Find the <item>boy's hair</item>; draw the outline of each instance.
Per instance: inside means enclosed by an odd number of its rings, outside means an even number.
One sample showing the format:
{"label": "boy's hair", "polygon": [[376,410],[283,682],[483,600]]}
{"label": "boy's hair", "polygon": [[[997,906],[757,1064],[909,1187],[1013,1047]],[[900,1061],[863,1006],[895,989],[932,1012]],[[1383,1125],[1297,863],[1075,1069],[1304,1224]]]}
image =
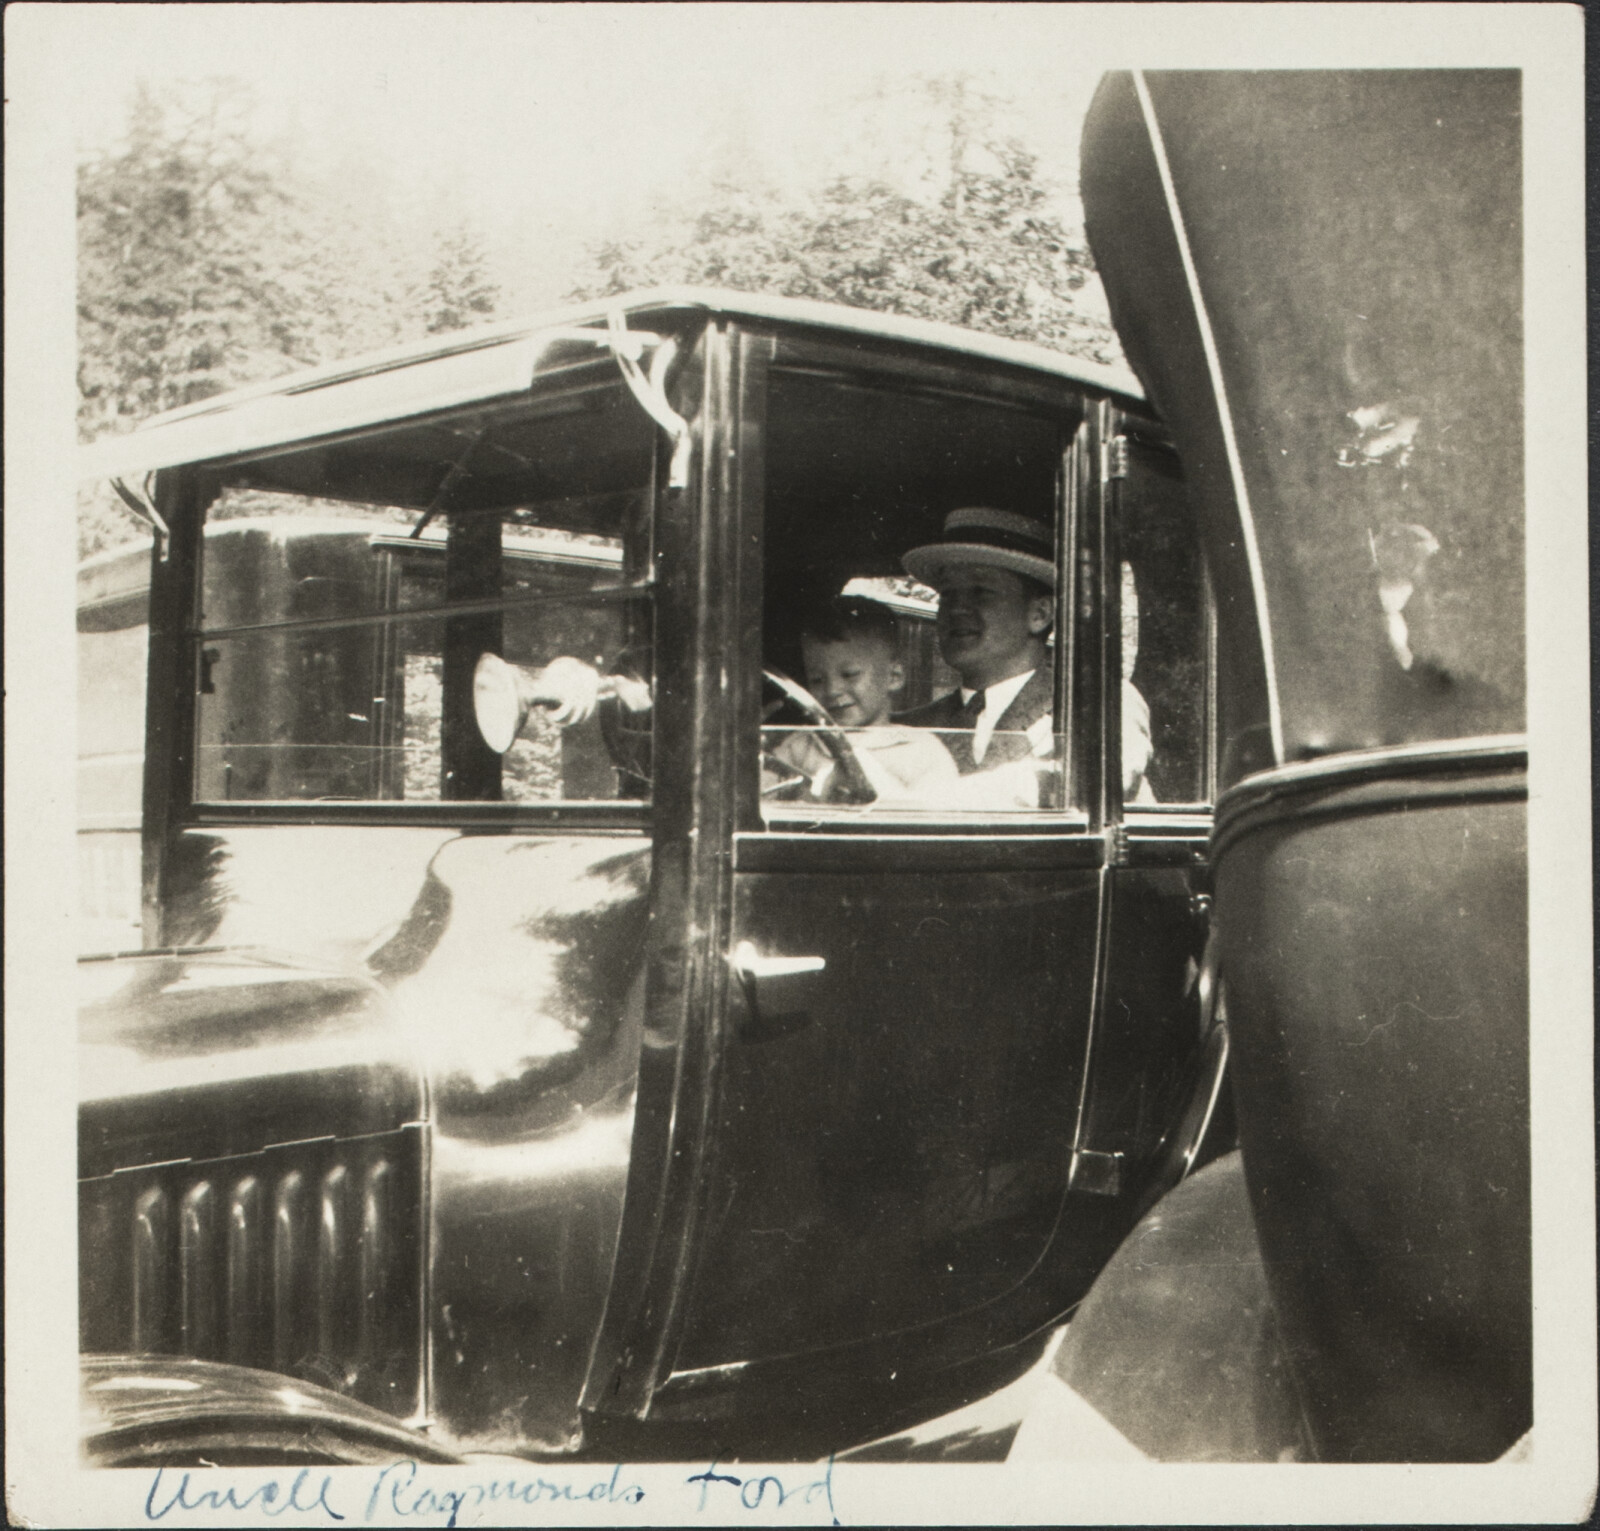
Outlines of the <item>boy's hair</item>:
{"label": "boy's hair", "polygon": [[884,604],[866,597],[839,595],[813,605],[803,615],[800,632],[802,637],[822,642],[837,643],[860,637],[877,638],[887,645],[892,655],[898,655],[898,628],[894,611]]}

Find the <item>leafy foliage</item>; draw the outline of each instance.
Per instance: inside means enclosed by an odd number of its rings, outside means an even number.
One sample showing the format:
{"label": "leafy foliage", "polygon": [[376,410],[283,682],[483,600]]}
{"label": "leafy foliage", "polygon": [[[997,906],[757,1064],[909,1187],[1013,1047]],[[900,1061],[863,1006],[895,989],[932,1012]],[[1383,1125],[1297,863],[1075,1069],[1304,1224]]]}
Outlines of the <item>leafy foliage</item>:
{"label": "leafy foliage", "polygon": [[[253,102],[236,82],[212,81],[155,95],[138,91],[123,142],[79,167],[79,432],[86,438],[129,428],[153,414],[305,365],[458,329],[494,317],[501,304],[486,238],[451,200],[416,206],[416,188],[394,185],[381,167],[351,157],[315,179],[292,141],[265,141],[252,125]],[[913,82],[935,171],[910,191],[872,174],[840,174],[809,190],[779,195],[745,165],[735,165],[658,222],[596,247],[570,294],[575,301],[661,283],[687,283],[829,300],[1030,340],[1104,362],[1119,359],[1115,336],[1095,305],[1084,301],[1093,268],[1082,233],[1064,223],[1035,157],[1017,137],[997,130],[999,103],[960,79]],[[86,499],[79,515],[83,554],[143,535],[114,496]]]}
{"label": "leafy foliage", "polygon": [[273,365],[289,366],[312,359],[303,320],[282,275],[284,263],[278,246],[290,197],[246,132],[238,113],[224,113],[219,93],[197,110],[171,109],[142,89],[136,97],[125,147],[82,166],[78,187],[80,425],[89,436],[120,427],[156,412],[200,400]]}
{"label": "leafy foliage", "polygon": [[754,202],[743,189],[723,184],[709,208],[653,246],[613,241],[594,250],[599,277],[572,290],[574,300],[612,295],[630,288],[661,283],[689,283],[836,301],[864,308],[935,320],[1048,345],[1108,364],[1120,358],[1113,330],[1077,300],[1094,271],[1087,247],[1048,209],[1048,191],[1037,179],[1037,159],[1014,138],[984,145],[994,168],[955,167],[941,196],[929,203],[877,180],[845,176],[832,180],[799,206]]}
{"label": "leafy foliage", "polygon": [[[143,418],[302,366],[483,322],[499,304],[481,236],[464,223],[441,225],[434,234],[406,238],[382,181],[351,165],[320,182],[298,171],[290,149],[253,133],[250,95],[232,81],[212,81],[161,100],[139,88],[122,144],[81,164],[78,179],[79,434],[86,439],[133,427]],[[80,502],[80,554],[85,555],[145,535],[134,519],[108,491]]]}
{"label": "leafy foliage", "polygon": [[424,291],[425,327],[429,334],[448,332],[482,323],[494,314],[498,301],[498,288],[490,278],[482,248],[467,231],[457,230],[446,234],[440,242],[437,260],[428,274]]}

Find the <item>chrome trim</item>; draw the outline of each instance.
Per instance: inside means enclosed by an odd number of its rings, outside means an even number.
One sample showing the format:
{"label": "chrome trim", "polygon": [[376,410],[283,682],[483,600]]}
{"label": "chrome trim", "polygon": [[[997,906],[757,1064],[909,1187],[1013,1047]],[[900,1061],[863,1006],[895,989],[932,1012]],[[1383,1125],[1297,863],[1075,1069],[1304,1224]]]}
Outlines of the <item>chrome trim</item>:
{"label": "chrome trim", "polygon": [[1254,773],[1225,791],[1218,800],[1216,814],[1218,821],[1248,805],[1276,796],[1324,787],[1338,787],[1381,777],[1465,771],[1525,769],[1527,764],[1527,735],[1519,734],[1446,740],[1346,751]]}
{"label": "chrome trim", "polygon": [[734,973],[742,979],[751,980],[801,975],[821,971],[827,967],[826,958],[819,955],[790,956],[774,955],[762,956],[752,941],[744,940],[736,945],[729,960]]}
{"label": "chrome trim", "polygon": [[1219,800],[1219,809],[1240,797],[1269,792],[1280,787],[1296,789],[1309,782],[1336,781],[1360,775],[1383,774],[1390,770],[1411,767],[1420,770],[1436,765],[1511,762],[1514,756],[1527,756],[1528,742],[1525,733],[1471,737],[1344,751],[1251,774],[1226,791]]}
{"label": "chrome trim", "polygon": [[[1389,810],[1452,798],[1451,779],[1461,779],[1460,796],[1526,797],[1527,737],[1520,734],[1437,741],[1345,752],[1256,773],[1227,790],[1218,801],[1210,854],[1214,864],[1230,841],[1259,822],[1282,814],[1313,817]],[[1483,778],[1513,778],[1496,785]],[[1315,804],[1304,800],[1316,793]]]}

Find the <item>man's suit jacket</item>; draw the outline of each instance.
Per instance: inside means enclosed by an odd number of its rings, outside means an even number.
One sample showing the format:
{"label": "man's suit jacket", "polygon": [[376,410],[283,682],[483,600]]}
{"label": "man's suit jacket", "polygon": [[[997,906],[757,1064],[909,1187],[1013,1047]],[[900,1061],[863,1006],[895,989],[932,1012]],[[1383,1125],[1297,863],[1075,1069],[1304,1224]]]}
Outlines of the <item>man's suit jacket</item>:
{"label": "man's suit jacket", "polygon": [[918,727],[962,731],[943,734],[943,739],[963,776],[1028,757],[1034,752],[1024,732],[1042,717],[1049,716],[1053,705],[1052,672],[1048,663],[1037,668],[998,720],[982,762],[973,761],[972,739],[959,688],[923,706],[895,716],[894,721]]}

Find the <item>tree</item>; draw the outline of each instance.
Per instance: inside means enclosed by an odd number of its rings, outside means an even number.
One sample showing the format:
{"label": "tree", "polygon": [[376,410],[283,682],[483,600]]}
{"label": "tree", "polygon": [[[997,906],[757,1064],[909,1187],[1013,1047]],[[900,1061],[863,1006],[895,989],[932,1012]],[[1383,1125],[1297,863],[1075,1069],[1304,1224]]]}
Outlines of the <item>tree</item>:
{"label": "tree", "polygon": [[933,198],[917,197],[880,179],[855,175],[838,176],[793,205],[725,183],[714,188],[708,206],[680,227],[598,245],[591,253],[596,275],[570,293],[576,301],[659,283],[690,283],[813,298],[950,323],[1055,347],[1105,364],[1121,360],[1114,330],[1082,299],[1094,269],[1084,238],[1064,224],[1039,176],[1037,158],[1015,137],[975,134],[988,98],[978,98],[959,81],[933,81],[926,93],[947,111],[948,169]]}
{"label": "tree", "polygon": [[[301,366],[479,323],[496,311],[499,297],[483,242],[453,204],[421,209],[422,237],[415,235],[418,209],[398,209],[396,188],[380,167],[350,155],[317,178],[297,167],[308,157],[254,132],[251,94],[235,82],[215,80],[157,99],[140,85],[122,144],[83,162],[78,175],[80,435],[86,439],[130,427],[154,414]],[[140,525],[107,490],[87,496],[80,505],[80,554],[85,555],[143,535]]]}
{"label": "tree", "polygon": [[313,358],[305,316],[282,277],[293,232],[292,197],[273,164],[247,136],[248,103],[214,83],[196,104],[159,102],[142,86],[136,95],[126,141],[118,152],[99,155],[82,166],[78,185],[80,430],[91,437]]}
{"label": "tree", "polygon": [[482,323],[494,315],[499,302],[499,289],[489,275],[487,260],[480,239],[463,227],[446,233],[439,241],[437,258],[427,275],[421,297],[426,331],[431,334],[443,333]]}

